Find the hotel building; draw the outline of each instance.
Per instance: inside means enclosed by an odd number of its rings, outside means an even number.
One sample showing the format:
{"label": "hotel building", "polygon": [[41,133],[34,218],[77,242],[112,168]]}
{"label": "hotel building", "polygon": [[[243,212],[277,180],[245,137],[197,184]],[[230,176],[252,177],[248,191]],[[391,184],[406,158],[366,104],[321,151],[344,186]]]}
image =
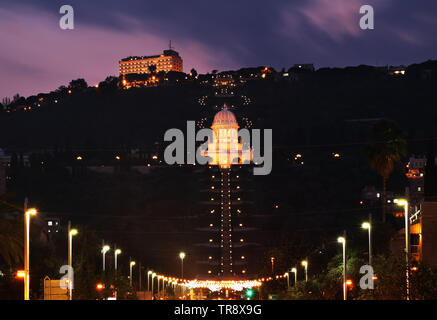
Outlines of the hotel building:
{"label": "hotel building", "polygon": [[151,73],[149,67],[156,66],[156,73],[161,71],[168,72],[170,71],[183,72],[183,63],[182,59],[179,55],[179,53],[171,49],[167,50],[163,50],[163,54],[159,55],[149,56],[135,56],[124,58],[119,61],[119,75],[122,76],[129,74],[144,74]]}

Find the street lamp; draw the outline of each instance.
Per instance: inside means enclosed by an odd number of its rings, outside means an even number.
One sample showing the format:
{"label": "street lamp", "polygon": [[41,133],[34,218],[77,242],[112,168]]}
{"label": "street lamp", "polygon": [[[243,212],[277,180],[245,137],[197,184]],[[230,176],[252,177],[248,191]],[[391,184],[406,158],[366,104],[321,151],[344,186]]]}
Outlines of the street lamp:
{"label": "street lamp", "polygon": [[343,248],[343,299],[346,300],[347,300],[347,296],[346,281],[346,238],[344,237],[338,237],[338,243],[341,243]]}
{"label": "street lamp", "polygon": [[180,260],[181,258],[181,278],[183,278],[183,262],[185,257],[185,253],[184,252],[180,252],[179,255]]}
{"label": "street lamp", "polygon": [[369,252],[369,263],[370,267],[372,264],[372,250],[371,233],[371,224],[369,222],[365,222],[362,224],[362,228],[368,230],[368,238],[369,244],[368,248]]}
{"label": "street lamp", "polygon": [[163,281],[163,285],[162,287],[163,295],[163,299],[165,299],[165,281],[168,280],[165,276],[162,277]]}
{"label": "street lamp", "polygon": [[162,276],[160,275],[158,275],[157,278],[157,296],[159,300],[160,294],[160,285],[159,287],[160,283],[160,280]]}
{"label": "street lamp", "polygon": [[152,273],[153,275],[153,271],[149,270],[147,273],[147,291],[150,291],[150,286],[149,277]]}
{"label": "street lamp", "polygon": [[403,199],[394,199],[394,203],[395,203],[400,206],[404,206],[405,226],[405,249],[406,269],[406,299],[409,300],[409,250],[409,204],[407,200]]}
{"label": "street lamp", "polygon": [[152,299],[153,299],[153,295],[154,291],[153,286],[154,282],[154,278],[157,276],[156,273],[152,273],[152,278],[151,276],[152,281],[151,290],[152,295]]}
{"label": "street lamp", "polygon": [[119,249],[116,249],[115,252],[115,270],[117,270],[117,256],[123,252]]}
{"label": "street lamp", "polygon": [[132,288],[132,269],[135,264],[136,264],[135,261],[131,261],[130,264],[130,285]]}
{"label": "street lamp", "polygon": [[273,257],[270,258],[271,261],[272,275],[274,275],[274,262],[275,258]]}
{"label": "street lamp", "polygon": [[29,300],[29,285],[30,281],[29,270],[29,245],[30,223],[30,216],[33,216],[37,214],[37,210],[33,208],[29,209],[27,209],[27,202],[25,202],[25,218],[24,233],[25,237],[24,242],[24,269],[25,273],[24,282],[24,300]]}
{"label": "street lamp", "polygon": [[104,245],[101,252],[102,252],[103,260],[103,271],[105,271],[105,257],[106,251],[107,253],[110,249],[110,247],[108,245]]}
{"label": "street lamp", "polygon": [[296,269],[295,267],[291,269],[291,272],[293,272],[295,277],[295,283],[294,284],[296,288],[297,284],[297,267]]}
{"label": "street lamp", "polygon": [[289,276],[289,272],[287,272],[283,275],[287,277],[287,289],[288,291],[290,287]]}
{"label": "street lamp", "polygon": [[307,283],[308,279],[308,262],[307,260],[303,260],[301,263],[301,264],[305,269],[305,280]]}
{"label": "street lamp", "polygon": [[72,229],[70,230],[69,231],[69,235],[68,254],[68,262],[69,268],[68,272],[69,280],[68,284],[69,290],[69,300],[72,300],[73,280],[71,276],[72,268],[72,237],[78,234],[78,230],[76,229]]}

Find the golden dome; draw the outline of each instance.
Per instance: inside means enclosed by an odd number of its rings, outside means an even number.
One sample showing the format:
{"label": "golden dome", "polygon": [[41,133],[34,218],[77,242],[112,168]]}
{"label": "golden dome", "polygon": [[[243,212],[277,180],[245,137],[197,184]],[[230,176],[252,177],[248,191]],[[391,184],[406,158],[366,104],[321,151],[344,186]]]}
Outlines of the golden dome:
{"label": "golden dome", "polygon": [[238,123],[234,114],[230,111],[226,109],[223,109],[214,116],[214,121],[213,119],[212,127],[217,126],[238,126]]}

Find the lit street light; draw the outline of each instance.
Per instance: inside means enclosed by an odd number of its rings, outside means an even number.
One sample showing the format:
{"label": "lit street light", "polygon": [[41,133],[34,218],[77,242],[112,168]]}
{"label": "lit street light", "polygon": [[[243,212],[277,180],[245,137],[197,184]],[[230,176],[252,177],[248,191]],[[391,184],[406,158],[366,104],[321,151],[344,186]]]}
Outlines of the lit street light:
{"label": "lit street light", "polygon": [[303,260],[301,263],[301,264],[305,269],[305,280],[307,283],[308,279],[308,262],[307,260]]}
{"label": "lit street light", "polygon": [[287,290],[291,289],[290,288],[289,273],[290,272],[287,272],[283,275],[287,277]]}
{"label": "lit street light", "polygon": [[29,285],[30,281],[29,254],[29,245],[30,223],[30,216],[33,216],[37,214],[37,213],[36,209],[32,208],[31,209],[27,209],[27,200],[26,198],[25,205],[25,218],[24,233],[25,237],[24,242],[24,270],[25,274],[24,281],[24,300],[29,300]]}
{"label": "lit street light", "polygon": [[153,299],[154,289],[153,290],[154,278],[157,276],[156,273],[152,273],[151,279],[152,279],[151,291],[152,295],[152,299]]}
{"label": "lit street light", "polygon": [[368,230],[368,235],[369,247],[368,245],[369,251],[369,264],[371,267],[372,263],[372,250],[371,233],[371,224],[369,222],[365,222],[362,224],[362,228]]}
{"label": "lit street light", "polygon": [[341,243],[343,248],[343,299],[346,300],[347,300],[347,296],[346,279],[346,238],[344,237],[338,237],[338,243]]}
{"label": "lit street light", "polygon": [[185,253],[184,252],[180,252],[179,255],[180,260],[181,258],[181,278],[183,278],[183,262],[185,257]]}
{"label": "lit street light", "polygon": [[69,228],[69,233],[68,231],[69,236],[68,247],[68,266],[69,264],[68,277],[69,296],[69,300],[72,300],[72,292],[74,284],[73,283],[73,278],[71,277],[72,269],[72,237],[78,234],[78,230],[76,229],[70,229],[70,222],[68,226]]}
{"label": "lit street light", "polygon": [[119,249],[116,249],[115,252],[115,270],[117,270],[117,256],[123,252]]}
{"label": "lit street light", "polygon": [[276,258],[272,257],[270,258],[271,262],[272,275],[274,275],[274,261],[275,259]]}
{"label": "lit street light", "polygon": [[296,269],[295,267],[291,269],[291,272],[293,272],[295,277],[295,281],[294,285],[296,288],[297,284],[297,267]]}
{"label": "lit street light", "polygon": [[147,291],[150,291],[150,285],[149,276],[153,274],[153,271],[149,270],[147,273]]}
{"label": "lit street light", "polygon": [[107,253],[110,249],[111,248],[107,245],[104,245],[101,252],[102,252],[103,258],[103,271],[105,271],[105,257],[106,251]]}
{"label": "lit street light", "polygon": [[160,280],[162,276],[160,275],[158,275],[157,278],[157,296],[159,300],[160,294]]}
{"label": "lit street light", "polygon": [[130,285],[132,288],[132,269],[135,264],[136,264],[135,261],[131,261],[130,264]]}
{"label": "lit street light", "polygon": [[163,299],[165,299],[165,281],[168,279],[164,276],[162,277],[163,281],[162,289],[163,293]]}
{"label": "lit street light", "polygon": [[405,249],[406,269],[406,299],[409,300],[409,269],[409,216],[409,205],[407,200],[403,199],[395,199],[394,202],[395,203],[400,206],[404,206],[405,226]]}

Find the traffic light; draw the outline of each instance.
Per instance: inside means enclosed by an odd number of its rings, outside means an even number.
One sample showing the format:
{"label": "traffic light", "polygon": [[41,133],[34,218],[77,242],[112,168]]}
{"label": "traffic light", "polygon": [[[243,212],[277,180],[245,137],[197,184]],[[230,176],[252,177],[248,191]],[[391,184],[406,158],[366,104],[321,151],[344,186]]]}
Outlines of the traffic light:
{"label": "traffic light", "polygon": [[250,288],[246,290],[245,293],[246,297],[249,299],[251,299],[254,293],[252,289],[250,289]]}

